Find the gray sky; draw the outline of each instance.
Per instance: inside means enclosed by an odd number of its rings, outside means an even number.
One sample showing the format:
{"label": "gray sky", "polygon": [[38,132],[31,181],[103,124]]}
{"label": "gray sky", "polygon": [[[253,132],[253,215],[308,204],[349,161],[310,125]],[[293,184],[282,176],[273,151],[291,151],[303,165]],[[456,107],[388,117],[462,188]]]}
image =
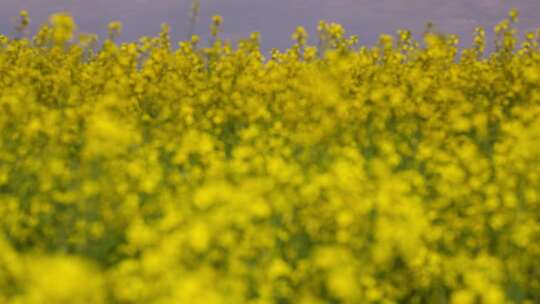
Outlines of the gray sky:
{"label": "gray sky", "polygon": [[[540,0],[346,0],[202,0],[201,16],[196,29],[197,34],[207,35],[211,16],[217,14],[224,16],[224,38],[234,39],[247,36],[252,31],[261,31],[263,47],[267,49],[272,47],[285,48],[291,44],[290,36],[296,26],[303,25],[311,32],[315,31],[318,21],[322,19],[342,23],[350,34],[359,35],[362,43],[372,44],[381,33],[393,33],[399,28],[411,29],[416,33],[421,33],[427,21],[434,21],[440,31],[459,34],[465,43],[469,42],[471,33],[476,26],[481,25],[491,29],[513,6],[521,11],[521,30],[533,30],[540,27]],[[185,39],[188,26],[189,9],[191,5],[190,0],[0,0],[0,33],[11,33],[13,28],[11,21],[21,9],[28,9],[34,28],[47,20],[47,16],[54,12],[67,11],[74,15],[81,31],[105,35],[107,22],[117,20],[122,21],[124,25],[122,40],[132,40],[142,35],[153,35],[159,31],[161,23],[165,22],[171,25],[174,40]]]}

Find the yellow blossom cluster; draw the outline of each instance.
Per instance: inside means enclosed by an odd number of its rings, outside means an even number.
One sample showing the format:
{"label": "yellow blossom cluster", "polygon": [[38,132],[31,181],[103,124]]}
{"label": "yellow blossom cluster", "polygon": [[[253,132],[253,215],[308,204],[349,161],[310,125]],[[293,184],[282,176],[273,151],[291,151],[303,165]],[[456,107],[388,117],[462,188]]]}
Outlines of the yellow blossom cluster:
{"label": "yellow blossom cluster", "polygon": [[497,26],[494,47],[486,46],[485,30],[477,28],[472,46],[460,50],[457,37],[429,31],[418,41],[405,29],[394,35],[382,35],[375,47],[362,46],[338,24],[320,22],[318,46],[309,45],[308,32],[300,27],[292,36],[295,44],[287,50],[262,53],[257,32],[235,44],[220,38],[222,18],[212,18],[210,45],[202,47],[199,37],[173,45],[166,25],[158,36],[121,43],[116,40],[122,24],[111,23],[109,37],[101,41],[92,35],[78,33],[74,20],[66,15],[56,15],[31,38],[25,33],[29,13],[21,12],[20,37],[0,36],[0,303],[384,303],[448,303],[457,304],[540,303],[540,32],[527,33],[522,40],[515,31],[516,11]]}

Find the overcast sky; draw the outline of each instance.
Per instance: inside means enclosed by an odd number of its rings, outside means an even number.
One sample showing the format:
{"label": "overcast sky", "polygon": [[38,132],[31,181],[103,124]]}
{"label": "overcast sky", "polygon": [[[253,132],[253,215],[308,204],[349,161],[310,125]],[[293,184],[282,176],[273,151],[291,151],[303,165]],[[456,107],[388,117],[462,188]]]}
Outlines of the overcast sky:
{"label": "overcast sky", "polygon": [[[464,42],[470,41],[470,34],[476,26],[481,25],[490,29],[505,16],[509,8],[516,7],[521,11],[521,30],[532,30],[540,27],[540,0],[201,0],[201,16],[195,31],[203,36],[207,34],[211,16],[217,14],[224,16],[224,37],[234,39],[245,37],[251,32],[258,31],[262,33],[263,48],[277,47],[281,49],[290,45],[290,35],[296,26],[303,25],[313,33],[320,19],[342,23],[350,34],[358,34],[362,43],[373,43],[380,33],[393,33],[399,28],[406,28],[420,34],[428,21],[433,21],[441,31],[462,35]],[[152,35],[158,32],[161,22],[171,24],[174,40],[184,39],[187,34],[189,10],[191,4],[189,0],[0,0],[0,32],[7,34],[13,31],[12,19],[22,9],[29,10],[34,27],[46,21],[48,15],[61,11],[66,11],[74,15],[81,31],[98,33],[102,36],[106,31],[106,24],[111,21],[118,20],[124,23],[123,40],[132,40],[141,35]]]}

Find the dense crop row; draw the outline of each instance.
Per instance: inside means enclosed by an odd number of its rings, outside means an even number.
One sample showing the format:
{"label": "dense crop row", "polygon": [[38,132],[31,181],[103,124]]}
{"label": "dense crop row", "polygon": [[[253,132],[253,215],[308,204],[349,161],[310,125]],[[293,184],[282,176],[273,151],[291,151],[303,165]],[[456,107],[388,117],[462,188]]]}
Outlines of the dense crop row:
{"label": "dense crop row", "polygon": [[115,43],[121,24],[110,24],[110,37],[101,43],[90,35],[77,34],[72,18],[58,14],[32,38],[24,38],[28,15],[22,13],[18,37],[0,37],[0,303],[519,303],[540,303],[540,63],[539,34],[530,32],[519,44],[514,27],[517,16],[514,12],[496,27],[497,39],[492,52],[485,55],[485,31],[477,29],[473,47],[457,50],[457,38],[429,31],[418,42],[405,30],[394,36],[382,35],[376,47],[362,47],[338,25],[320,22],[318,47],[307,45],[307,33],[300,27],[293,35],[296,44],[286,51],[272,51],[265,59],[255,34],[233,46],[219,38],[221,18],[214,18],[210,47],[199,46],[198,37],[172,47],[166,25],[158,37],[144,37],[133,43]]}

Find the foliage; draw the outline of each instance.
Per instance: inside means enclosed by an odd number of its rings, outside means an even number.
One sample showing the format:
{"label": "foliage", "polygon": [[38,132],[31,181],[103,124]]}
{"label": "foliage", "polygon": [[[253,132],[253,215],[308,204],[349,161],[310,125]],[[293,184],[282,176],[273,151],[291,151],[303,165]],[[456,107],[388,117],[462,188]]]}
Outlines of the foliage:
{"label": "foliage", "polygon": [[[540,303],[540,54],[538,33],[528,33],[519,48],[514,26],[517,13],[497,26],[496,50],[487,55],[484,29],[477,29],[473,47],[459,51],[456,37],[429,32],[419,42],[407,31],[382,36],[375,47],[358,46],[357,37],[347,37],[341,25],[320,22],[318,47],[309,45],[306,31],[300,27],[294,34],[295,45],[283,52],[274,49],[268,59],[260,50],[257,33],[233,46],[220,38],[221,17],[213,18],[211,46],[201,47],[197,36],[172,48],[167,25],[157,37],[142,37],[138,42],[120,43],[115,41],[122,24],[111,23],[109,37],[99,47],[95,36],[77,34],[75,22],[67,15],[56,15],[32,38],[0,36],[0,302],[30,303]],[[19,32],[24,33],[29,18],[23,12]]]}

